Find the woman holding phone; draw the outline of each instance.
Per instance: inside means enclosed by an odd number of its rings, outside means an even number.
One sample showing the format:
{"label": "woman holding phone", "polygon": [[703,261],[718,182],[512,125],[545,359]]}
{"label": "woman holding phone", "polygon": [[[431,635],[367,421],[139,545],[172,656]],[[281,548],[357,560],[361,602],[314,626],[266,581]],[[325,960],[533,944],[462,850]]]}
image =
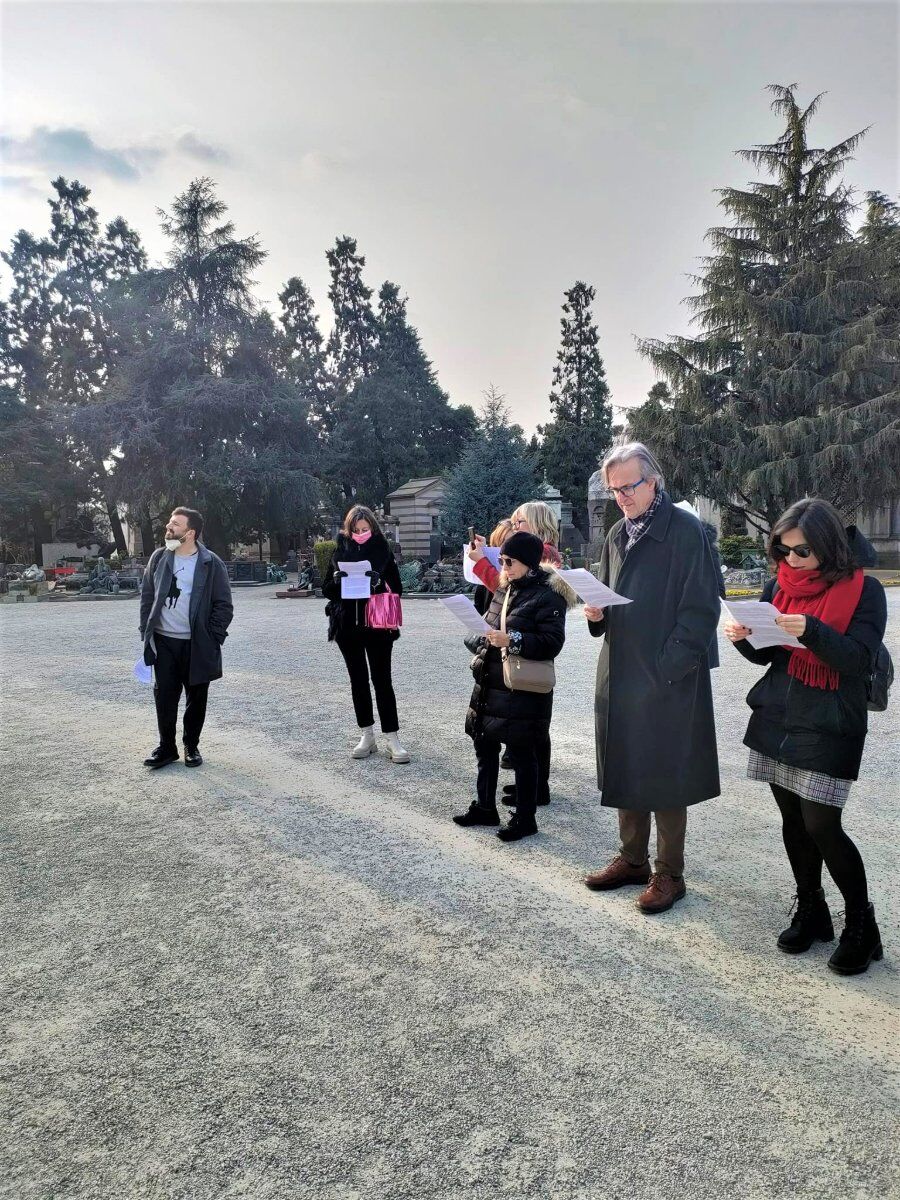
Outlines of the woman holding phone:
{"label": "woman holding phone", "polygon": [[823,861],[844,899],[847,922],[828,964],[837,974],[860,974],[884,954],[860,852],[841,824],[843,809],[859,771],[867,730],[867,679],[871,677],[886,625],[886,598],[881,582],[860,569],[875,560],[872,548],[854,528],[847,532],[837,510],[825,500],[811,497],[794,504],[773,525],[767,550],[778,574],[765,585],[761,598],[780,610],[777,626],[800,641],[800,647],[753,648],[747,640],[752,630],[731,620],[725,623],[724,633],[746,659],[769,668],[746,698],[753,712],[743,741],[751,749],[747,776],[770,785],[781,814],[784,846],[796,884],[796,908],[791,925],[778,936],[778,948],[787,953],[805,953],[816,939],[831,941],[835,935],[821,880]]}

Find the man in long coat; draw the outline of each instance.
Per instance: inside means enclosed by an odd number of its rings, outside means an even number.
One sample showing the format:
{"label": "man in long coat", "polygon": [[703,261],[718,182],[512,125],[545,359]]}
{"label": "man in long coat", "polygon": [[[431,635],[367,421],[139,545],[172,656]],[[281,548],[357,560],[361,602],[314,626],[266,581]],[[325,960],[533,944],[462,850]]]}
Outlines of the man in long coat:
{"label": "man in long coat", "polygon": [[[663,912],[684,896],[684,846],[688,806],[719,795],[720,790],[709,659],[720,612],[719,578],[702,524],[695,516],[673,505],[654,456],[642,443],[630,443],[611,452],[602,465],[603,477],[625,516],[611,528],[602,550],[600,579],[633,603],[585,610],[592,636],[604,636],[596,677],[595,720],[598,783],[603,805],[619,809],[620,852],[605,868],[586,877],[585,884],[593,890],[609,890],[628,884],[645,884],[637,905],[646,913]],[[648,854],[652,813],[656,817],[657,855],[652,874]]]}

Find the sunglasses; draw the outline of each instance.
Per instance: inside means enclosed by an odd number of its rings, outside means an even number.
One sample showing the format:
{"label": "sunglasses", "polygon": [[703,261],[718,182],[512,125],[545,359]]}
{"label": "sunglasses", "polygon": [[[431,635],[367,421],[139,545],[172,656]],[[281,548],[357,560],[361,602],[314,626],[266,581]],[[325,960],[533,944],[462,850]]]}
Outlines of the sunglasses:
{"label": "sunglasses", "polygon": [[781,543],[775,543],[772,548],[773,556],[786,558],[792,553],[801,559],[806,559],[811,556],[813,552],[808,545],[802,545],[789,547]]}
{"label": "sunglasses", "polygon": [[513,558],[509,556],[501,555],[499,558],[500,563],[504,566],[508,568],[518,561]]}

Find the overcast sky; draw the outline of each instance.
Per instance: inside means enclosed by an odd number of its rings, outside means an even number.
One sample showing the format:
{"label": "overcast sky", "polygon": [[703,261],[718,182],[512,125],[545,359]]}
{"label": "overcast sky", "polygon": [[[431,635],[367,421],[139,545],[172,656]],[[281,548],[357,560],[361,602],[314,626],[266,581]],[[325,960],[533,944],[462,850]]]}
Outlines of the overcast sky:
{"label": "overcast sky", "polygon": [[733,151],[779,134],[764,85],[798,82],[801,102],[828,91],[813,131],[820,146],[872,125],[847,178],[858,188],[897,192],[898,8],[892,3],[747,3],[439,4],[153,3],[5,3],[2,12],[2,245],[22,226],[38,234],[46,229],[48,180],[60,173],[88,184],[103,221],[121,214],[140,231],[152,259],[166,251],[155,214],[198,173],[213,176],[241,235],[258,233],[270,256],[258,273],[258,296],[271,305],[286,278],[298,273],[311,288],[328,332],[326,250],[341,233],[357,237],[371,287],[390,277],[409,295],[409,312],[453,402],[477,403],[490,382],[506,392],[513,413],[529,430],[546,416],[563,290],[580,278],[595,285],[600,343],[615,404],[640,403],[654,379],[632,339],[686,330],[683,304],[707,228],[718,221],[715,188],[747,183],[753,172]]}

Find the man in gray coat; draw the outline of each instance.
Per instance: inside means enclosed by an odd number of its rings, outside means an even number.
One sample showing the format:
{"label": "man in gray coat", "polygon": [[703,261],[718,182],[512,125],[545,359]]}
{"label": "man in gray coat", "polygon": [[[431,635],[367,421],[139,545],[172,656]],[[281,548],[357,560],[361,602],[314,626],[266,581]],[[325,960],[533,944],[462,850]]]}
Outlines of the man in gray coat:
{"label": "man in gray coat", "polygon": [[[719,578],[702,524],[694,515],[672,505],[657,461],[644,444],[634,442],[613,450],[602,463],[603,477],[624,516],[608,533],[601,556],[600,579],[633,603],[607,608],[585,607],[591,635],[605,637],[596,673],[595,720],[598,783],[603,805],[619,809],[620,852],[605,868],[585,877],[591,890],[609,890],[628,884],[646,884],[637,904],[644,913],[662,913],[685,895],[684,848],[688,806],[718,795],[720,790],[709,659],[720,612]],[[648,858],[651,814],[656,818],[657,854],[652,874]]]}
{"label": "man in gray coat", "polygon": [[230,584],[225,564],[199,541],[204,519],[197,510],[181,507],[174,509],[166,526],[165,548],[154,551],[144,573],[141,593],[140,632],[144,645],[144,662],[155,668],[154,690],[160,743],[143,763],[154,770],[179,760],[176,738],[178,708],[182,690],[186,696],[183,731],[186,766],[195,767],[203,764],[198,745],[205,718],[209,682],[222,676],[222,647],[233,613]]}

